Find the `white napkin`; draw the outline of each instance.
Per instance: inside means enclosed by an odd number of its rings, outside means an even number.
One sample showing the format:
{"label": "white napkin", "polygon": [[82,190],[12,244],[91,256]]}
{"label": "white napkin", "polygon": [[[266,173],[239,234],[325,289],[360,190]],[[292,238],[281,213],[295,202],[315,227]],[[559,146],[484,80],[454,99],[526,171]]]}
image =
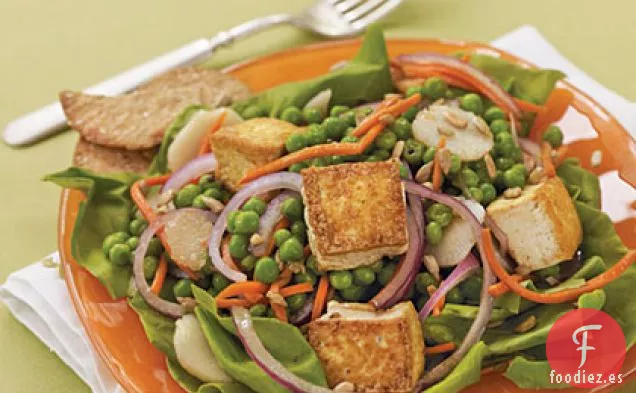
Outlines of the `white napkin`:
{"label": "white napkin", "polygon": [[[123,391],[93,349],[73,308],[63,279],[58,274],[58,269],[47,267],[39,261],[10,275],[6,283],[0,286],[0,298],[19,321],[25,325],[45,343],[97,393],[114,393]],[[571,82],[597,100],[617,117],[626,128],[636,135],[636,104],[630,102],[599,84],[573,65],[556,50],[537,30],[530,26],[523,26],[494,41],[493,45],[534,63],[542,67],[559,69],[566,73]],[[60,262],[57,251],[43,260]]]}

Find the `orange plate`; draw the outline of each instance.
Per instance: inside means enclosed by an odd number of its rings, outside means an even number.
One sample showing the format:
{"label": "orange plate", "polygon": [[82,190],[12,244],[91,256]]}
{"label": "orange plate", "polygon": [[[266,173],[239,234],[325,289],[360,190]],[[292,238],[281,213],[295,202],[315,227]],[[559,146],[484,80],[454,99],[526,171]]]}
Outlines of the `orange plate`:
{"label": "orange plate", "polygon": [[[183,392],[171,378],[167,370],[164,356],[150,344],[134,311],[123,300],[113,301],[96,279],[74,261],[71,255],[70,239],[79,204],[83,197],[79,191],[63,191],[59,215],[59,247],[65,270],[65,277],[74,306],[94,346],[120,384],[129,392]],[[588,118],[587,128],[596,132],[579,139],[576,133],[582,130],[578,126],[571,130],[565,127],[566,142],[572,141],[568,154],[580,157],[583,165],[597,174],[609,173],[607,181],[603,181],[604,198],[614,205],[634,203],[633,188],[623,183],[615,173],[620,169],[621,176],[632,185],[636,184],[636,157],[630,150],[634,151],[634,141],[612,116],[592,99],[567,83],[562,83],[563,87],[570,89],[575,95],[574,107],[578,113],[572,113],[574,117],[583,115]],[[306,79],[328,72],[331,65],[339,61],[351,58],[360,46],[360,40],[332,42],[292,49],[235,65],[224,70],[245,82],[256,92],[286,82]],[[390,55],[428,51],[447,53],[460,50],[487,53],[502,57],[527,66],[532,66],[510,55],[482,44],[431,40],[388,40]],[[498,373],[492,373],[483,377],[479,384],[469,388],[467,392],[523,392]],[[629,206],[623,206],[624,217],[618,217],[615,223],[618,231],[624,242],[631,248],[636,247],[636,218]],[[601,150],[603,159],[602,164],[596,167],[590,166],[590,155],[595,150]],[[636,351],[632,350],[626,362],[628,371],[636,369]],[[619,190],[627,189],[630,201],[625,201],[625,192],[608,192],[608,188]],[[579,125],[582,119],[573,119]],[[568,389],[572,392],[583,390],[577,389]],[[623,200],[617,199],[617,194],[622,196]],[[611,386],[603,391],[612,391]]]}

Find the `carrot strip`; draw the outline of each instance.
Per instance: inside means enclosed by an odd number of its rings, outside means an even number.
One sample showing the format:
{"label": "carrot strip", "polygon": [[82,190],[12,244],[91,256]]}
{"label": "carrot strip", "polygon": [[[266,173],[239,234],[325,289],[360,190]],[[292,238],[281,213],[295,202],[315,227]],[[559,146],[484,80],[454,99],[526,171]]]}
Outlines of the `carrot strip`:
{"label": "carrot strip", "polygon": [[435,153],[433,161],[433,171],[432,178],[433,190],[438,191],[440,190],[443,180],[442,176],[442,172],[440,160],[440,149],[444,147],[446,143],[446,139],[445,136],[441,136],[438,143],[438,149]]}
{"label": "carrot strip", "polygon": [[448,352],[453,351],[456,349],[456,344],[453,342],[446,342],[448,343],[438,344],[440,345],[430,346],[425,348],[425,354],[428,355],[439,354]]}
{"label": "carrot strip", "polygon": [[268,289],[268,285],[257,281],[245,281],[241,282],[235,282],[229,285],[220,292],[215,298],[229,298],[234,296],[238,296],[242,295],[246,293],[253,293],[264,294]]}
{"label": "carrot strip", "polygon": [[326,274],[323,274],[320,279],[318,287],[316,293],[312,310],[311,320],[314,320],[320,316],[324,308],[326,303],[329,286],[329,280]]}
{"label": "carrot strip", "polygon": [[405,99],[399,100],[396,104],[381,107],[362,121],[352,133],[353,136],[359,137],[368,131],[379,122],[381,117],[387,115],[396,116],[404,112],[421,101],[421,94],[415,94]]}
{"label": "carrot strip", "polygon": [[[285,268],[274,283],[270,287],[269,291],[272,293],[280,293],[280,289],[286,285],[291,281],[292,276],[292,272],[289,268]],[[271,302],[270,301],[270,305],[276,316],[280,321],[284,322],[288,322],[286,307],[282,305]]]}
{"label": "carrot strip", "polygon": [[554,159],[555,167],[559,167],[565,159],[569,149],[567,145],[562,145],[556,150]]}
{"label": "carrot strip", "polygon": [[[502,282],[498,282],[488,287],[488,292],[491,296],[495,297],[499,297],[509,292],[510,288],[506,284]],[[517,274],[510,275],[516,282],[520,282],[526,279],[525,277]]]}
{"label": "carrot strip", "polygon": [[636,260],[636,250],[629,250],[619,261],[604,272],[590,280],[586,282],[583,286],[550,293],[539,293],[528,289],[519,284],[498,262],[495,254],[493,242],[490,229],[482,229],[481,240],[484,251],[484,258],[499,280],[503,282],[509,287],[511,291],[524,298],[536,303],[548,304],[552,304],[568,302],[576,300],[582,294],[601,288],[616,279],[630,267]]}
{"label": "carrot strip", "polygon": [[[436,316],[440,315],[444,307],[445,303],[445,296],[442,296],[438,302],[435,305],[432,311],[432,316]],[[434,295],[433,294],[437,289],[434,285],[430,285],[427,287],[427,291],[429,295],[430,296]]]}
{"label": "carrot strip", "polygon": [[239,267],[236,264],[233,258],[230,253],[229,246],[229,236],[226,236],[223,240],[221,248],[221,256],[226,265],[227,265],[232,269],[236,271],[240,271]]}
{"label": "carrot strip", "polygon": [[552,148],[548,142],[543,142],[541,147],[541,151],[542,163],[545,175],[550,178],[554,177],[556,175],[556,171],[552,157]]}
{"label": "carrot strip", "polygon": [[150,287],[151,292],[152,292],[158,296],[163,286],[167,274],[168,266],[166,259],[162,256],[160,259],[158,267],[157,267],[153,281]]}
{"label": "carrot strip", "polygon": [[303,283],[290,286],[280,289],[280,294],[284,297],[288,297],[297,294],[312,292],[313,290],[313,286],[310,282],[307,282]]}
{"label": "carrot strip", "polygon": [[551,124],[561,119],[574,99],[573,93],[567,89],[558,88],[553,90],[544,106],[546,109],[538,114],[535,119],[532,127],[529,133],[529,138],[536,142],[540,141],[543,133],[548,127]]}
{"label": "carrot strip", "polygon": [[232,299],[220,298],[216,298],[216,305],[217,307],[222,309],[229,308],[234,306],[243,307],[250,307],[251,305],[249,301],[244,299],[238,299],[236,298]]}
{"label": "carrot strip", "polygon": [[257,293],[245,292],[240,295],[240,297],[248,301],[252,304],[255,304],[260,302],[266,297],[261,293]]}
{"label": "carrot strip", "polygon": [[528,101],[513,97],[513,99],[519,108],[520,109],[525,112],[540,113],[547,111],[547,110],[544,106],[538,105]]}
{"label": "carrot strip", "polygon": [[265,252],[265,255],[271,255],[272,252],[275,246],[275,240],[273,234],[277,231],[281,229],[286,228],[290,225],[289,221],[286,217],[282,217],[275,226],[272,231],[271,234],[267,248]]}
{"label": "carrot strip", "polygon": [[364,136],[360,141],[359,144],[361,147],[361,153],[374,142],[375,138],[383,131],[387,124],[380,122],[372,127]]}

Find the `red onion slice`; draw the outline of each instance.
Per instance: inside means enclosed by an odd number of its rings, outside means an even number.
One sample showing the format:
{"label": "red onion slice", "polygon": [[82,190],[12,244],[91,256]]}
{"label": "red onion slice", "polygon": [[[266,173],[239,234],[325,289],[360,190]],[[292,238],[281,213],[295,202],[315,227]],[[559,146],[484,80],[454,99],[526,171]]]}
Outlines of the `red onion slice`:
{"label": "red onion slice", "polygon": [[219,217],[215,224],[210,237],[208,251],[214,266],[218,271],[231,281],[244,281],[248,278],[244,273],[234,270],[224,262],[220,254],[220,245],[227,226],[227,217],[233,211],[237,210],[251,197],[255,195],[279,189],[289,189],[300,193],[302,186],[302,177],[298,174],[290,172],[278,172],[257,179],[247,184],[238,192],[233,197],[228,203]]}
{"label": "red onion slice", "polygon": [[170,211],[164,215],[159,216],[152,224],[147,227],[140,237],[138,246],[136,247],[133,268],[133,278],[138,291],[148,305],[162,314],[173,318],[177,318],[183,315],[185,310],[182,305],[164,300],[152,292],[144,276],[143,262],[150,242],[154,235],[161,230],[164,226],[176,221],[180,215],[192,213],[203,215],[213,222],[215,217],[212,213],[203,211],[199,209],[180,209]]}
{"label": "red onion slice", "polygon": [[198,157],[192,160],[171,175],[171,176],[161,189],[162,193],[172,190],[176,191],[193,180],[205,174],[211,173],[215,171],[217,166],[217,161],[213,152]]}
{"label": "red onion slice", "polygon": [[508,239],[505,233],[496,223],[490,216],[486,215],[485,220],[485,225],[490,228],[493,234],[499,243],[499,247],[502,254],[506,254],[508,251]]}
{"label": "red onion slice", "polygon": [[246,351],[251,359],[268,375],[275,381],[285,388],[296,393],[331,393],[334,392],[330,389],[315,385],[297,376],[288,370],[268,352],[256,333],[252,321],[249,311],[242,307],[231,307],[232,318],[239,337]]}
{"label": "red onion slice", "polygon": [[531,140],[527,138],[518,138],[519,146],[521,150],[529,155],[536,160],[541,161],[537,159],[541,156],[541,149],[540,145]]}
{"label": "red onion slice", "polygon": [[273,235],[273,229],[282,217],[281,208],[284,201],[290,198],[298,196],[298,194],[293,192],[284,192],[279,195],[270,201],[266,210],[260,218],[258,233],[264,241],[261,244],[249,246],[250,252],[257,257],[265,256],[270,239]]}
{"label": "red onion slice", "polygon": [[436,53],[420,53],[416,54],[407,54],[399,56],[395,59],[399,62],[420,64],[423,65],[441,65],[453,69],[477,81],[488,89],[482,93],[493,101],[499,101],[506,106],[503,110],[506,110],[517,118],[521,117],[522,112],[513,99],[500,84],[482,71],[474,66],[455,57]]}
{"label": "red onion slice", "polygon": [[434,307],[439,301],[444,296],[452,289],[454,288],[471,275],[479,267],[479,263],[473,254],[469,253],[454,269],[451,273],[441,284],[425,304],[419,312],[420,320],[424,321],[432,311]]}

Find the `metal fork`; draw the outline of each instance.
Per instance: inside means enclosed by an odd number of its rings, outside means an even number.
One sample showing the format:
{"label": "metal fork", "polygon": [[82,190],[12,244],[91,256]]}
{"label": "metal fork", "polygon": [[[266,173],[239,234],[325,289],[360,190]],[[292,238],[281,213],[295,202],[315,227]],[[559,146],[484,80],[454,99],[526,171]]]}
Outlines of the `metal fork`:
{"label": "metal fork", "polygon": [[[252,20],[226,31],[221,32],[210,39],[202,38],[185,45],[177,49],[117,75],[112,78],[84,90],[87,93],[113,96],[128,92],[156,76],[178,67],[193,63],[202,59],[220,47],[228,45],[236,40],[276,25],[290,24],[325,37],[334,38],[353,36],[362,32],[366,27],[382,18],[400,4],[402,0],[317,0],[311,7],[298,15],[278,14]],[[32,143],[65,127],[66,120],[60,103],[56,102],[11,121],[4,130],[4,139],[7,144],[17,146]]]}

